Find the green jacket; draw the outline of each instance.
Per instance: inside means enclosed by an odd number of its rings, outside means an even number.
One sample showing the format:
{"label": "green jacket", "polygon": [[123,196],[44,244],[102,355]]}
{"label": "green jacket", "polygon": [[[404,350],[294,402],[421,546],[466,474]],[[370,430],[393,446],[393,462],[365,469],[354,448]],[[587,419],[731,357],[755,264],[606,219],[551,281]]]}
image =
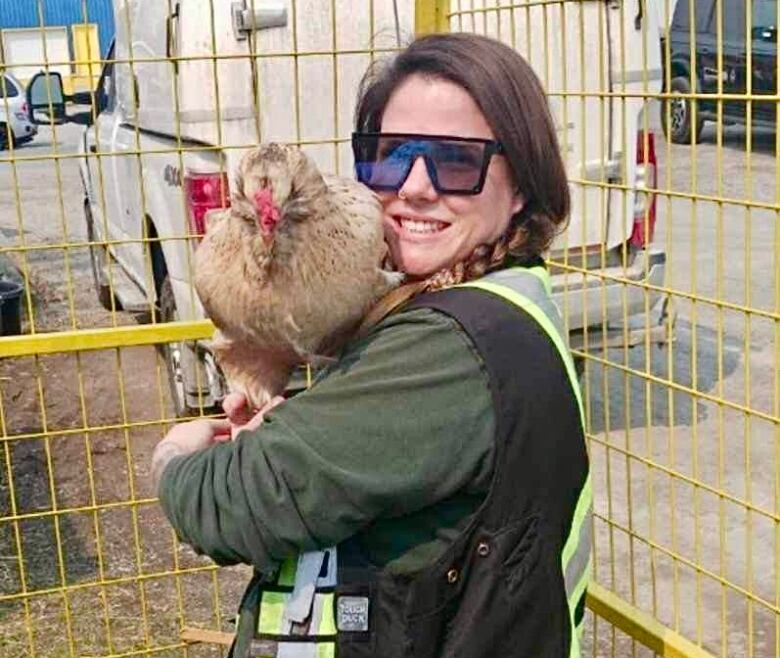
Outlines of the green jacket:
{"label": "green jacket", "polygon": [[454,320],[428,308],[397,313],[376,326],[369,335],[348,345],[338,363],[324,371],[311,388],[273,410],[259,429],[240,433],[236,441],[172,460],[165,470],[160,485],[160,502],[181,540],[222,564],[245,562],[264,572],[298,552],[335,545],[359,532],[374,563],[397,572],[414,571],[434,561],[446,549],[467,517],[481,502],[488,489],[493,466],[494,415],[485,369],[471,342]]}

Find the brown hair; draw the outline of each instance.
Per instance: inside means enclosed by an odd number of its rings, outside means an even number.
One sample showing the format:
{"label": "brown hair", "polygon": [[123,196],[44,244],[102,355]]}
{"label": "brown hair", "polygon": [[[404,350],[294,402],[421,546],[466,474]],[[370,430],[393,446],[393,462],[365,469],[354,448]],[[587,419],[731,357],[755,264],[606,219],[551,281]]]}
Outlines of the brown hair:
{"label": "brown hair", "polygon": [[526,201],[523,209],[514,216],[506,233],[493,245],[481,245],[464,261],[410,286],[394,295],[402,301],[424,290],[433,290],[476,278],[503,265],[510,254],[523,262],[541,255],[567,223],[570,204],[568,182],[547,100],[539,79],[525,60],[509,46],[490,38],[474,34],[454,33],[430,35],[418,38],[392,58],[375,62],[361,80],[355,114],[356,131],[380,132],[384,112],[392,94],[410,76],[416,74],[449,81],[462,87],[476,102],[496,137],[503,145],[513,182]]}

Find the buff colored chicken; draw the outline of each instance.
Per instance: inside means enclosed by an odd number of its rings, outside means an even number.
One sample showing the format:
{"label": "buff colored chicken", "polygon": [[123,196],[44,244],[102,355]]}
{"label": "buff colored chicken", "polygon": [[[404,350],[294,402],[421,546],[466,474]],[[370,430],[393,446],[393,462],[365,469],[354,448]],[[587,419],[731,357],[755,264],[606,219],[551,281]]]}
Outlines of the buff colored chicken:
{"label": "buff colored chicken", "polygon": [[196,251],[195,287],[205,309],[217,328],[211,347],[232,391],[243,392],[253,407],[259,408],[284,390],[294,368],[320,355],[331,355],[352,333],[370,307],[399,284],[403,275],[380,269],[386,251],[381,224],[381,208],[377,197],[366,187],[350,179],[322,175],[311,160],[297,147],[266,143],[248,152],[240,162],[229,209],[209,213],[207,233]]}

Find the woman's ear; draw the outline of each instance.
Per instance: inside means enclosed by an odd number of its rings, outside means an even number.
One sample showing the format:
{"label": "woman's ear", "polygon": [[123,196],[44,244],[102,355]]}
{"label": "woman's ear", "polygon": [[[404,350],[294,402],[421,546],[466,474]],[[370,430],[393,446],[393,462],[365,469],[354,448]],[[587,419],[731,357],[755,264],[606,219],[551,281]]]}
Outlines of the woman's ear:
{"label": "woman's ear", "polygon": [[512,210],[512,216],[516,215],[524,208],[525,204],[525,198],[519,190],[515,192],[511,208]]}

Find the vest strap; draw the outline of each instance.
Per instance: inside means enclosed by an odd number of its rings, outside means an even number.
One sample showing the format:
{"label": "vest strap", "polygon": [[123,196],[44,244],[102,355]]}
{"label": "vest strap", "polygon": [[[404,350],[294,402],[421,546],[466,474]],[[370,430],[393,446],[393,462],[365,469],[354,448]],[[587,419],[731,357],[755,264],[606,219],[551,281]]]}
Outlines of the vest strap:
{"label": "vest strap", "polygon": [[547,292],[550,286],[549,276],[543,267],[527,268],[515,267],[489,274],[481,279],[456,286],[460,288],[476,288],[495,294],[525,311],[539,324],[552,341],[565,365],[568,376],[579,407],[583,429],[585,425],[584,408],[577,375],[567,342],[558,310]]}
{"label": "vest strap", "polygon": [[[585,426],[585,415],[580,388],[560,314],[551,297],[551,279],[546,269],[542,267],[523,268],[517,267],[492,273],[476,281],[463,284],[457,287],[481,289],[503,298],[530,315],[540,326],[552,341],[565,365],[569,380],[577,402],[584,434]],[[580,636],[582,631],[584,614],[583,602],[592,567],[591,557],[593,524],[592,515],[592,493],[591,478],[589,474],[580,492],[571,527],[561,555],[561,569],[563,574],[571,626],[571,637],[569,658],[578,658],[580,654]]]}

